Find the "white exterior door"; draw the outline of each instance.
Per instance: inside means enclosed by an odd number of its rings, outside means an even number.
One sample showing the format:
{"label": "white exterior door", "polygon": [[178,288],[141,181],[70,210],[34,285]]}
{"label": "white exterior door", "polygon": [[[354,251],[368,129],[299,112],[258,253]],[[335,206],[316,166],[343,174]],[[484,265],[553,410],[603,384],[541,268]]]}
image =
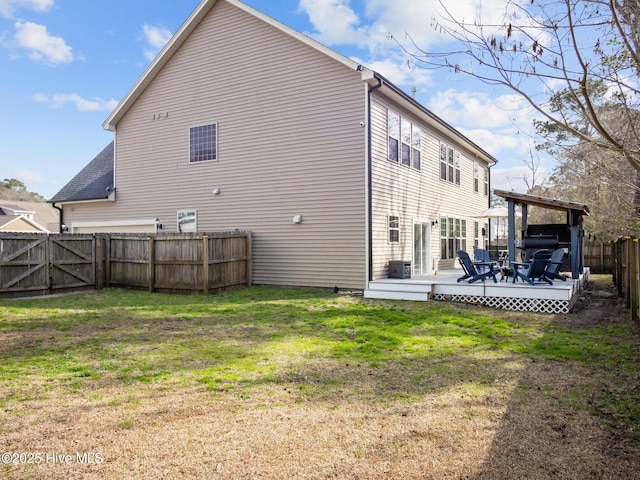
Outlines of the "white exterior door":
{"label": "white exterior door", "polygon": [[414,221],[414,228],[413,269],[413,275],[427,275],[432,274],[432,265],[430,244],[431,222]]}

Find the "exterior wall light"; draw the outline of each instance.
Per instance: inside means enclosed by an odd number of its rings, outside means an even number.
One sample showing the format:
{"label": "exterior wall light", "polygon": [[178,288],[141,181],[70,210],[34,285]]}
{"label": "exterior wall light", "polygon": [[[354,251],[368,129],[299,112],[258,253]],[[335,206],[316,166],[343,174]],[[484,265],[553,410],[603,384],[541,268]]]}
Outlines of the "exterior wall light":
{"label": "exterior wall light", "polygon": [[213,194],[215,195],[219,195],[221,193],[221,189],[219,187],[215,187],[212,191]]}
{"label": "exterior wall light", "polygon": [[298,224],[302,223],[302,216],[300,215],[295,215],[292,220],[293,223]]}
{"label": "exterior wall light", "polygon": [[158,218],[156,218],[155,223],[155,225],[157,230],[161,230],[163,227],[162,223],[160,222]]}

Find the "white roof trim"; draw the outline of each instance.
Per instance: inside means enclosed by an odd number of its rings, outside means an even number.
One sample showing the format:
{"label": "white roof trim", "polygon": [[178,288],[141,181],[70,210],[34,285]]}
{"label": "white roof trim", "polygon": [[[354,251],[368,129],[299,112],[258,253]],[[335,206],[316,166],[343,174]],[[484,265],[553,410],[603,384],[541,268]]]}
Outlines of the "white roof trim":
{"label": "white roof trim", "polygon": [[358,68],[359,64],[303,34],[250,7],[238,0],[203,0],[196,8],[155,58],[131,89],[103,123],[103,128],[110,131],[115,131],[116,125],[132,105],[190,35],[218,1],[225,1],[260,19],[269,24],[354,70]]}
{"label": "white roof trim", "polygon": [[[1,225],[1,228],[5,228],[18,221],[23,220],[43,232],[50,233],[50,231],[44,227],[43,227],[34,221],[29,219],[28,217],[19,214],[19,215],[14,216],[17,217]],[[23,231],[19,231],[17,232],[21,232]],[[1,216],[0,219],[1,221]]]}

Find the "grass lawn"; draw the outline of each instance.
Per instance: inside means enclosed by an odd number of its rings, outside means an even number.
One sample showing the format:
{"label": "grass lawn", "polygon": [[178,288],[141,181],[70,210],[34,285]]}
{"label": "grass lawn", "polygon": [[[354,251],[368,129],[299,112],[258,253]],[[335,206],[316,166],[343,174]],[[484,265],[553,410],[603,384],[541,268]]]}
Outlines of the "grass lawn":
{"label": "grass lawn", "polygon": [[577,312],[565,315],[521,313],[439,302],[373,301],[315,289],[256,287],[208,296],[174,296],[114,289],[43,299],[0,300],[0,477],[12,479],[123,478],[399,479],[634,478],[640,471],[640,329],[609,291],[608,277],[596,277]]}

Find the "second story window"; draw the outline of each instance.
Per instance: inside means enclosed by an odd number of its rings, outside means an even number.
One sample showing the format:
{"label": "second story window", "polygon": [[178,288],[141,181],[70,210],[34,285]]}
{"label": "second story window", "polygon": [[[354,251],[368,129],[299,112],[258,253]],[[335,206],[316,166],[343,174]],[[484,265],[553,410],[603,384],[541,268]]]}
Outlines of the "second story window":
{"label": "second story window", "polygon": [[487,196],[489,195],[489,170],[488,168],[484,168],[483,170],[484,180],[484,195]]}
{"label": "second story window", "polygon": [[421,142],[422,130],[408,119],[403,117],[391,110],[387,110],[387,117],[388,143],[388,159],[408,167],[412,167],[417,170],[421,170]]}
{"label": "second story window", "polygon": [[411,123],[407,119],[403,118],[401,122],[401,163],[406,166],[411,166]]}
{"label": "second story window", "polygon": [[474,192],[479,192],[479,166],[477,162],[474,162],[473,166],[474,186]]}
{"label": "second story window", "polygon": [[217,124],[213,123],[214,124],[203,125],[190,128],[190,153],[189,162],[200,162],[204,161],[217,160]]}
{"label": "second story window", "polygon": [[412,147],[413,167],[418,170],[422,169],[421,168],[421,133],[422,133],[420,128],[414,125],[412,131]]}
{"label": "second story window", "polygon": [[460,185],[461,181],[461,174],[460,170],[461,166],[461,158],[460,153],[456,151],[451,147],[443,143],[440,146],[440,175],[441,179],[455,184]]}
{"label": "second story window", "polygon": [[392,111],[388,111],[388,150],[389,148],[388,156],[389,160],[397,162],[399,159],[399,154],[400,124],[400,119],[399,115]]}

